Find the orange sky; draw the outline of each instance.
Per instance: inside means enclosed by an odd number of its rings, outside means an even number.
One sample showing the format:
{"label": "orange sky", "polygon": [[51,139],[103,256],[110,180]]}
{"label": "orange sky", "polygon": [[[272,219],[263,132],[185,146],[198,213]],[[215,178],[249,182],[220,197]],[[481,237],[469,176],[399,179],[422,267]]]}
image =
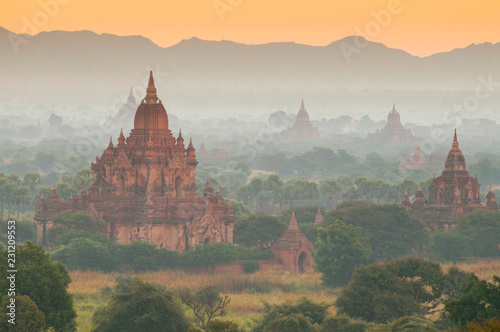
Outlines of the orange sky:
{"label": "orange sky", "polygon": [[[0,26],[17,33],[25,32],[26,21],[37,24],[40,31],[61,30],[90,30],[100,33],[111,33],[121,35],[143,35],[164,47],[195,36],[202,39],[215,40],[223,39],[252,44],[280,41],[290,41],[312,45],[324,45],[349,35],[364,33],[371,27],[366,37],[370,40],[384,43],[390,47],[403,49],[412,54],[423,56],[475,43],[500,42],[500,1],[496,0],[287,0],[143,0],[139,1],[121,0],[31,0],[13,1],[1,0],[3,4],[0,14]],[[390,13],[390,18],[381,26],[371,14],[382,10]],[[51,4],[60,3],[54,11],[54,5],[48,6],[51,15],[44,14],[42,3]],[[393,5],[397,10],[388,11]],[[216,5],[222,6],[217,11]]]}

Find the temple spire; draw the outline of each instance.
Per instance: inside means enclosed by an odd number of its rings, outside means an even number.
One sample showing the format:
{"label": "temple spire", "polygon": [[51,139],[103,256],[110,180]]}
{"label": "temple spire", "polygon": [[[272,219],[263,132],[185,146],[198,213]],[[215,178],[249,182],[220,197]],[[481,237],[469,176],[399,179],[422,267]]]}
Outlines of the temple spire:
{"label": "temple spire", "polygon": [[109,143],[108,148],[113,148],[114,146],[113,145],[112,138],[110,135],[110,139]]}
{"label": "temple spire", "polygon": [[197,159],[196,158],[195,154],[195,150],[192,142],[192,138],[190,138],[190,141],[187,149],[186,150],[187,155],[188,159],[193,160]]}
{"label": "temple spire", "polygon": [[129,103],[136,104],[136,100],[134,95],[132,87],[131,86],[130,91],[127,101]]}
{"label": "temple spire", "polygon": [[396,112],[395,104],[393,101],[393,107],[392,112]]}
{"label": "temple spire", "polygon": [[118,139],[118,143],[117,147],[120,147],[125,146],[125,138],[123,134],[123,129],[121,129],[120,134]]}
{"label": "temple spire", "polygon": [[302,97],[301,109],[305,109],[304,103],[304,99]]}
{"label": "temple spire", "polygon": [[458,141],[457,138],[457,134],[456,129],[455,127],[454,136],[453,142],[452,144],[452,148],[454,149],[458,149],[459,147]]}
{"label": "temple spire", "polygon": [[298,229],[297,222],[295,217],[294,212],[292,212],[292,216],[289,224],[289,228],[287,229]]}
{"label": "temple spire", "polygon": [[318,225],[322,224],[323,220],[323,216],[322,216],[320,207],[318,207],[318,210],[317,215],[316,215],[314,224],[317,225]]}
{"label": "temple spire", "polygon": [[156,90],[152,71],[150,71],[150,76],[148,86],[146,92],[147,92],[146,95],[145,99],[146,103],[151,104],[156,104],[158,100],[157,94],[157,90]]}

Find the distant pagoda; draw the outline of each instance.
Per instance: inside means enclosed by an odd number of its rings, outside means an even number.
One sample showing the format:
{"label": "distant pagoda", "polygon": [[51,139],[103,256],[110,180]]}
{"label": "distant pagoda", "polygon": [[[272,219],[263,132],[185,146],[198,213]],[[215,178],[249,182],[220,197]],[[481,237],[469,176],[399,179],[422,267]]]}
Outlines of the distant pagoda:
{"label": "distant pagoda", "polygon": [[400,114],[396,111],[395,104],[393,104],[393,109],[388,115],[388,120],[386,126],[381,130],[377,129],[376,133],[367,135],[367,140],[382,143],[394,144],[403,143],[410,144],[414,142],[414,138],[412,134],[411,129],[404,129],[401,123],[400,118]]}
{"label": "distant pagoda", "polygon": [[295,122],[293,126],[289,128],[282,132],[280,136],[283,140],[288,141],[301,141],[314,140],[319,138],[319,133],[317,128],[312,126],[309,116],[306,109],[305,110],[304,101],[302,100],[301,107],[297,114]]}
{"label": "distant pagoda", "polygon": [[135,96],[131,87],[126,103],[119,108],[118,113],[114,116],[107,119],[105,123],[106,127],[116,128],[120,128],[125,129],[126,132],[131,129],[130,123],[131,125],[134,121],[135,113],[138,107]]}

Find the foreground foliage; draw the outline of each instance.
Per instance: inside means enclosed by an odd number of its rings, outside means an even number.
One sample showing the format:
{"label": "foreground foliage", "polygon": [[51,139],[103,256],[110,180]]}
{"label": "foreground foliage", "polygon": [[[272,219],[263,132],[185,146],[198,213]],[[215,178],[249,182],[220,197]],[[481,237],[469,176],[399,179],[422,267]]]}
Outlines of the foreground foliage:
{"label": "foreground foliage", "polygon": [[500,277],[494,276],[494,282],[490,283],[484,280],[480,280],[476,275],[471,274],[466,282],[460,289],[461,293],[458,298],[445,301],[445,310],[447,315],[450,320],[463,327],[470,323],[478,322],[481,323],[493,318],[500,318]]}
{"label": "foreground foliage", "polygon": [[[76,314],[73,308],[73,301],[71,296],[67,290],[68,286],[71,281],[67,271],[63,264],[56,262],[52,262],[49,256],[42,247],[31,242],[27,241],[25,245],[16,248],[16,269],[23,272],[16,275],[16,293],[28,296],[38,307],[45,317],[46,326],[53,328],[55,332],[64,331],[73,331],[75,327],[74,321]],[[3,250],[0,254],[0,294],[6,294],[9,287],[9,281],[7,278],[7,250]]]}
{"label": "foreground foliage", "polygon": [[168,292],[159,286],[143,282],[138,279],[134,279],[130,284],[122,283],[118,285],[116,290],[111,296],[111,300],[106,306],[95,313],[93,318],[94,326],[93,331],[106,332],[158,331],[166,330],[174,332],[185,332],[190,327],[181,306],[172,293]]}
{"label": "foreground foliage", "polygon": [[422,304],[438,299],[444,295],[454,295],[456,282],[449,281],[458,279],[467,277],[455,269],[447,274],[443,273],[439,264],[413,257],[404,258],[382,264],[374,264],[358,268],[354,273],[352,278],[347,287],[343,290],[336,303],[339,312],[354,318],[362,319],[369,322],[384,323],[400,317],[412,315],[423,309]]}
{"label": "foreground foliage", "polygon": [[312,331],[312,327],[314,324],[321,325],[327,314],[327,310],[331,305],[324,303],[315,303],[304,297],[299,301],[295,303],[287,302],[277,305],[271,305],[268,303],[264,303],[264,315],[263,317],[253,330],[253,332],[280,331]]}
{"label": "foreground foliage", "polygon": [[362,237],[361,228],[350,225],[346,225],[341,221],[337,220],[331,225],[325,228],[319,227],[313,253],[315,269],[323,273],[322,278],[325,285],[332,287],[338,287],[347,284],[351,278],[352,274],[357,267],[370,263],[371,248],[368,238]]}
{"label": "foreground foliage", "polygon": [[227,306],[230,302],[229,296],[225,295],[220,295],[219,291],[214,287],[210,286],[201,289],[195,292],[190,289],[185,289],[180,292],[180,300],[193,311],[195,318],[195,325],[205,331],[208,331],[208,326],[212,319],[216,317],[222,317],[225,315]]}

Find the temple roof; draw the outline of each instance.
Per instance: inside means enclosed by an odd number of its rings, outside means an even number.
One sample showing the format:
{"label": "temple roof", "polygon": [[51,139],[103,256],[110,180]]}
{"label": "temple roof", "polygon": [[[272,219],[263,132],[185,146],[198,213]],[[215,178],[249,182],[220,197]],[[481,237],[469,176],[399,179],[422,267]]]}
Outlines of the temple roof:
{"label": "temple roof", "polygon": [[311,252],[313,250],[312,245],[298,228],[296,218],[293,212],[288,228],[282,236],[276,241],[272,247],[272,251],[291,250],[299,250],[304,243],[308,247]]}
{"label": "temple roof", "polygon": [[306,109],[305,108],[304,104],[304,100],[302,99],[301,107],[298,112],[296,119],[296,122],[308,122],[310,121],[309,116]]}
{"label": "temple roof", "polygon": [[449,152],[445,162],[445,171],[467,171],[465,159],[459,147],[456,130],[455,128],[454,138],[452,143],[452,147]]}
{"label": "temple roof", "polygon": [[151,130],[168,130],[168,117],[165,108],[157,96],[153,75],[152,71],[151,71],[146,95],[137,109],[134,121],[134,129],[139,130],[145,130],[147,133]]}

